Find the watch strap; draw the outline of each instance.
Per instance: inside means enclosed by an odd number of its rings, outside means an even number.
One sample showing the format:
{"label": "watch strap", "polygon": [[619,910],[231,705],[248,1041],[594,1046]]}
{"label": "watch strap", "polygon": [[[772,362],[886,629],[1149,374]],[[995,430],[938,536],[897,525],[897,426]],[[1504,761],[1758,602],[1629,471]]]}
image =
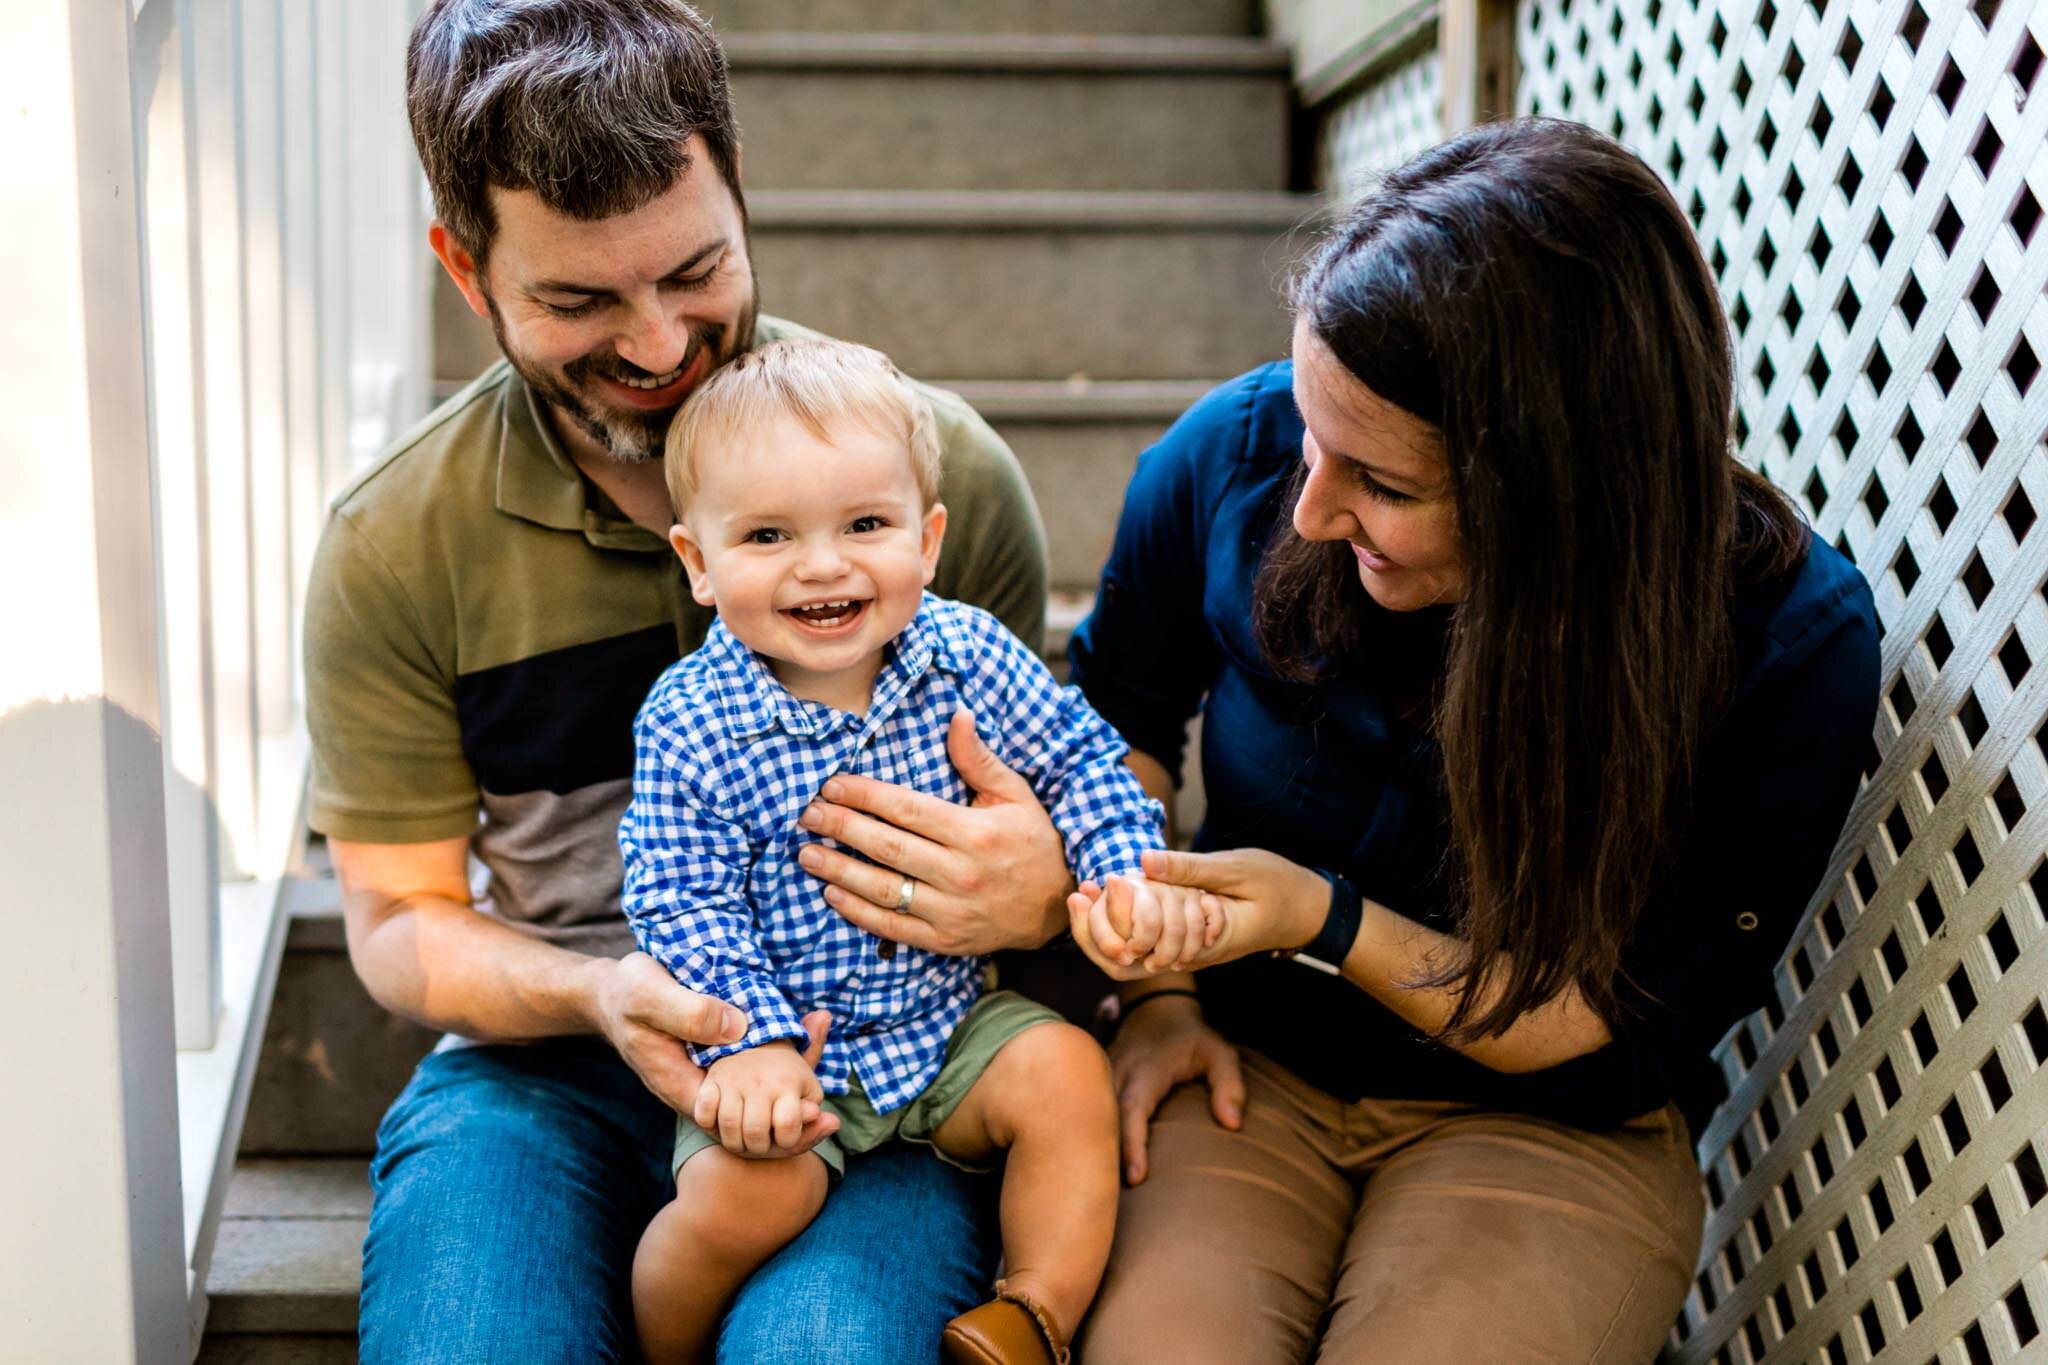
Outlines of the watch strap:
{"label": "watch strap", "polygon": [[1330,905],[1321,929],[1313,939],[1296,951],[1298,956],[1310,958],[1334,968],[1340,968],[1355,942],[1361,929],[1363,916],[1363,895],[1351,881],[1340,874],[1324,869],[1315,869],[1331,885]]}

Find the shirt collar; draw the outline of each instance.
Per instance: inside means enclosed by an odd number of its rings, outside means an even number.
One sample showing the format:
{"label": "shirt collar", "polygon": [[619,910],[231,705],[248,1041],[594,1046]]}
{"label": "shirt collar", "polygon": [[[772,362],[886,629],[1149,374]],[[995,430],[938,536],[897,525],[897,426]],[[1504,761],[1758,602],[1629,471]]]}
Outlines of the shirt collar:
{"label": "shirt collar", "polygon": [[714,620],[699,651],[709,669],[716,716],[733,738],[751,738],[777,728],[796,736],[825,735],[854,722],[874,729],[887,721],[921,677],[933,669],[959,674],[958,659],[933,611],[935,598],[927,591],[913,620],[886,647],[865,719],[793,696],[773,675],[766,663],[727,629],[721,619]]}
{"label": "shirt collar", "polygon": [[630,521],[606,502],[594,508],[589,501],[590,487],[556,437],[541,400],[515,372],[508,372],[502,405],[494,505],[501,511],[552,529],[582,534],[595,547],[611,550],[668,553],[664,539]]}

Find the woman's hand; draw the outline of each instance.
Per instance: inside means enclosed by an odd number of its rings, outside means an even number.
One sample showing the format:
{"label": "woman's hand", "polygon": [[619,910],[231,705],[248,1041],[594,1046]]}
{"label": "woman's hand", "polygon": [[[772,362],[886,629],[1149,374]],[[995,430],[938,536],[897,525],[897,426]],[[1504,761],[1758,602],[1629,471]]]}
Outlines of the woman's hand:
{"label": "woman's hand", "polygon": [[1330,884],[1321,874],[1265,850],[1243,849],[1202,854],[1160,851],[1144,853],[1143,866],[1147,880],[1200,891],[1205,917],[1221,917],[1192,953],[1182,946],[1178,965],[1158,961],[1159,933],[1140,917],[1134,887],[1116,878],[1105,891],[1087,883],[1068,899],[1070,923],[1077,945],[1106,973],[1118,981],[1143,978],[1171,968],[1197,969],[1260,953],[1301,948],[1318,934],[1330,909]]}
{"label": "woman's hand", "polygon": [[[918,949],[949,955],[982,955],[1002,949],[1043,946],[1065,925],[1060,908],[1073,886],[1061,837],[1025,779],[1004,765],[977,736],[971,714],[963,710],[951,718],[947,752],[976,798],[967,807],[901,787],[844,774],[833,777],[799,821],[806,830],[864,854],[869,863],[814,842],[800,851],[800,865],[825,884],[824,896],[833,909],[860,928]],[[894,908],[906,877],[916,884],[908,911]]]}
{"label": "woman's hand", "polygon": [[1192,889],[1133,877],[1110,876],[1105,887],[1089,881],[1068,898],[1076,940],[1086,952],[1091,946],[1098,951],[1090,956],[1113,959],[1119,969],[1142,964],[1142,971],[1133,975],[1189,971],[1207,964],[1206,954],[1224,931],[1224,910],[1218,898]]}
{"label": "woman's hand", "polygon": [[1151,1002],[1127,1017],[1109,1049],[1118,1102],[1125,1178],[1130,1186],[1143,1182],[1149,1169],[1147,1147],[1151,1118],[1164,1098],[1179,1084],[1205,1079],[1209,1087],[1212,1113],[1220,1125],[1234,1131],[1241,1125],[1246,1093],[1236,1047],[1204,1023],[1197,1000],[1179,997]]}
{"label": "woman's hand", "polygon": [[1331,885],[1322,874],[1262,849],[1235,849],[1209,853],[1150,851],[1143,855],[1144,872],[1149,879],[1210,893],[1225,910],[1225,926],[1208,954],[1209,965],[1255,954],[1300,949],[1320,932],[1331,907]]}
{"label": "woman's hand", "polygon": [[[1205,854],[1147,852],[1143,858],[1147,879],[1203,890],[1222,904],[1225,923],[1220,937],[1196,965],[1205,966],[1256,953],[1301,948],[1318,935],[1329,913],[1331,889],[1321,874],[1263,850],[1244,849]],[[1438,1036],[1447,1028],[1463,984],[1417,985],[1417,979],[1433,976],[1462,950],[1456,939],[1407,918],[1368,898],[1363,902],[1360,928],[1343,962],[1328,964],[1425,1035]],[[1557,1066],[1605,1047],[1614,1038],[1606,1021],[1588,1005],[1580,988],[1573,986],[1524,1012],[1503,1034],[1448,1045],[1480,1065],[1505,1073],[1522,1073]],[[1122,965],[1119,958],[1091,944],[1076,924],[1076,939],[1105,970],[1124,979],[1151,974],[1143,963]]]}

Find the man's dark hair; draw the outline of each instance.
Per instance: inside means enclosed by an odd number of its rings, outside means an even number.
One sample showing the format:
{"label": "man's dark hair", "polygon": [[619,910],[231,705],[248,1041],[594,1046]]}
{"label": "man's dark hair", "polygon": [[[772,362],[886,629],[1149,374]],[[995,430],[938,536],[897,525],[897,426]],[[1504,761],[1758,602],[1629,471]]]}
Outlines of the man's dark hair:
{"label": "man's dark hair", "polygon": [[[1647,899],[1683,844],[1703,738],[1730,701],[1735,658],[1730,599],[1739,584],[1774,581],[1804,561],[1808,535],[1786,499],[1733,457],[1733,353],[1715,282],[1685,215],[1652,170],[1612,140],[1569,121],[1526,119],[1475,127],[1391,172],[1332,235],[1295,287],[1296,315],[1366,389],[1438,428],[1450,470],[1467,570],[1466,596],[1454,606],[1434,720],[1444,757],[1462,952],[1434,981],[1464,986],[1446,1036],[1467,1039],[1505,1031],[1519,1015],[1574,985],[1610,1024],[1630,1012],[1621,955]],[[1373,666],[1369,602],[1350,545],[1306,542],[1282,519],[1261,569],[1254,609],[1266,656],[1282,674],[1304,679]]]}
{"label": "man's dark hair", "polygon": [[629,212],[668,192],[692,164],[684,144],[694,137],[744,210],[738,178],[739,137],[722,49],[702,16],[678,0],[435,0],[412,32],[407,61],[408,109],[412,132],[440,220],[481,265],[496,229],[488,188],[532,190],[550,209],[588,222]]}

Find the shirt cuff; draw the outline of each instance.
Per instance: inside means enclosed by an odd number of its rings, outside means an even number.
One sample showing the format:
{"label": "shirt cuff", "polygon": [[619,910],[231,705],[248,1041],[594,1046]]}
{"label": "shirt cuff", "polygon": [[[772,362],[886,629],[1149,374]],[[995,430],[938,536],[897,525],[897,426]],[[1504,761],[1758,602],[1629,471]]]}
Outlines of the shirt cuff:
{"label": "shirt cuff", "polygon": [[808,1045],[808,1036],[794,1007],[770,979],[761,973],[735,968],[720,974],[708,992],[746,1012],[749,1030],[736,1042],[707,1046],[689,1044],[687,1050],[698,1066],[705,1067],[720,1059],[778,1041],[795,1040]]}
{"label": "shirt cuff", "polygon": [[1149,850],[1163,850],[1165,845],[1159,831],[1163,827],[1164,811],[1158,802],[1147,800],[1148,814],[1161,823],[1142,826],[1115,826],[1096,831],[1075,854],[1074,865],[1078,880],[1100,883],[1111,874],[1133,876],[1142,875],[1142,854]]}

